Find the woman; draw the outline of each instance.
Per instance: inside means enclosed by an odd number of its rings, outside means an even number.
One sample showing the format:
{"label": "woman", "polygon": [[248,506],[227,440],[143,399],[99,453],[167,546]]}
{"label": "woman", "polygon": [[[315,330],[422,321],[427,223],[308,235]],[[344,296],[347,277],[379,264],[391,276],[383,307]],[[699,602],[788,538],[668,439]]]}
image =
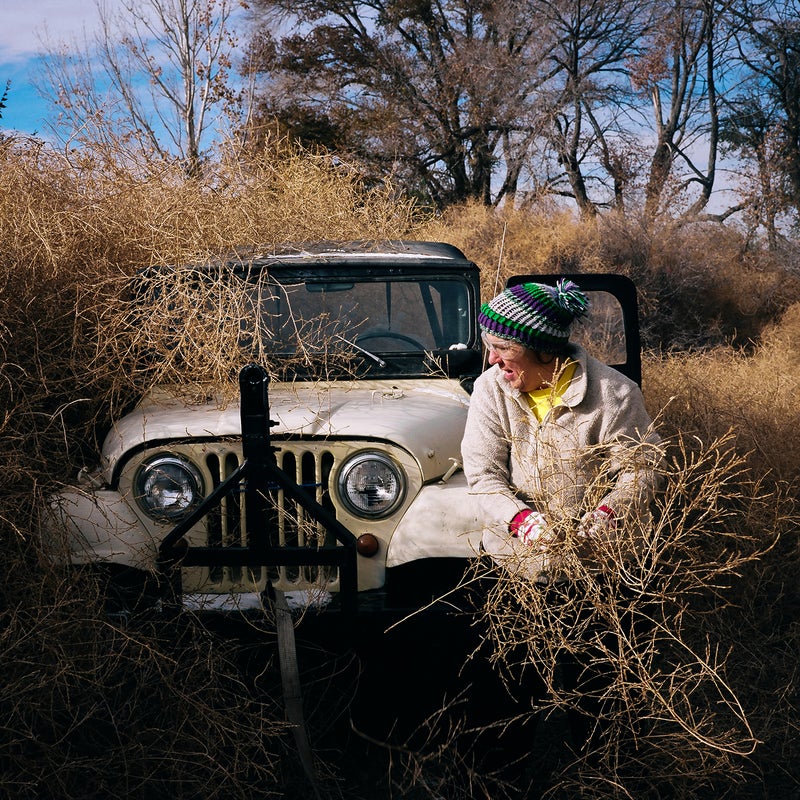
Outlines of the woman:
{"label": "woman", "polygon": [[[479,496],[485,519],[483,549],[499,569],[479,586],[482,592],[491,591],[502,576],[511,577],[512,588],[502,595],[502,607],[515,615],[504,662],[517,676],[502,682],[511,695],[503,713],[520,711],[518,703],[533,707],[554,678],[552,653],[561,652],[561,681],[574,699],[570,720],[576,751],[591,752],[602,738],[609,686],[613,685],[620,627],[613,629],[601,614],[599,620],[585,598],[625,594],[618,581],[608,580],[615,562],[625,561],[637,551],[637,533],[649,514],[649,506],[658,483],[659,443],[637,384],[569,341],[571,325],[588,313],[588,299],[576,284],[562,279],[556,286],[528,283],[508,288],[480,308],[479,320],[490,366],[475,382],[462,447],[463,466],[471,491]],[[474,685],[487,684],[487,661],[473,659]],[[520,736],[508,736],[511,749],[528,746],[532,724]],[[499,705],[493,700],[484,711],[497,714]],[[522,614],[523,596],[533,600]],[[521,579],[530,590],[513,589]],[[588,591],[589,583],[601,588],[598,593]],[[541,638],[552,634],[552,646]],[[582,643],[567,640],[571,636],[581,637]],[[622,628],[631,622],[623,615]]]}
{"label": "woman", "polygon": [[575,283],[562,280],[554,287],[531,282],[509,288],[481,307],[479,320],[490,366],[475,382],[462,448],[464,470],[472,492],[479,495],[487,526],[483,541],[484,549],[500,563],[521,565],[534,579],[550,580],[561,564],[558,545],[573,535],[595,550],[609,544],[616,534],[648,513],[648,506],[657,482],[658,442],[639,387],[615,369],[594,358],[569,340],[571,324],[588,313],[588,299]]}

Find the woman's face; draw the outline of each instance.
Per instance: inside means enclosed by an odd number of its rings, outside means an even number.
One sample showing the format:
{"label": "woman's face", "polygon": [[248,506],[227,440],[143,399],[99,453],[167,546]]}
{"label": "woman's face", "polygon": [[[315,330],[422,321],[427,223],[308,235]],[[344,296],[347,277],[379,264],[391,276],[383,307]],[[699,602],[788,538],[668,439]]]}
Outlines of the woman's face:
{"label": "woman's face", "polygon": [[541,356],[534,351],[520,344],[508,341],[484,332],[482,338],[488,352],[488,362],[492,365],[497,365],[506,381],[513,388],[523,392],[528,392],[545,387],[552,382],[557,362],[557,358],[550,356]]}

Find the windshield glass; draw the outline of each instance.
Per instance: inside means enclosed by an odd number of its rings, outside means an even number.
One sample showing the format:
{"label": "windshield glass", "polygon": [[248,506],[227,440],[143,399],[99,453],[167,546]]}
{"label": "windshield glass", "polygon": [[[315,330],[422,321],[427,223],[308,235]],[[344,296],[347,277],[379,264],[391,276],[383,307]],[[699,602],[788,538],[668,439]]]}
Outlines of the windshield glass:
{"label": "windshield glass", "polygon": [[311,280],[281,284],[271,278],[259,280],[254,286],[256,290],[252,297],[256,308],[262,346],[273,354],[290,355],[306,352],[345,352],[355,346],[374,354],[421,353],[426,350],[446,350],[454,346],[469,344],[471,325],[469,288],[465,282],[455,279],[438,280],[414,279],[404,276],[402,280],[337,281]]}
{"label": "windshield glass", "polygon": [[245,363],[256,362],[266,367],[274,379],[324,379],[471,374],[480,366],[475,316],[477,286],[469,274],[425,271],[389,266],[384,272],[330,269],[279,270],[215,267],[162,268],[143,271],[132,284],[132,304],[125,297],[120,307],[126,324],[135,336],[129,353],[154,373],[153,382],[166,383],[227,381]]}

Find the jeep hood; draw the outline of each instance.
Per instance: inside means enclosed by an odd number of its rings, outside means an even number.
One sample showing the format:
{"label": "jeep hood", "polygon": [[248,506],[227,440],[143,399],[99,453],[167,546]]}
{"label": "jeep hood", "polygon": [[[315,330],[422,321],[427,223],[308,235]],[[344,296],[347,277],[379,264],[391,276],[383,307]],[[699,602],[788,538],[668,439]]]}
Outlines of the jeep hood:
{"label": "jeep hood", "polygon": [[[438,478],[452,466],[451,459],[460,458],[460,444],[466,419],[469,397],[456,380],[419,379],[398,381],[360,381],[346,384],[304,383],[272,383],[269,388],[270,418],[279,423],[270,430],[276,441],[285,436],[390,441],[409,451],[418,461],[425,481]],[[129,451],[156,447],[175,440],[238,437],[242,434],[238,401],[223,408],[211,398],[204,398],[204,402],[191,402],[164,388],[157,388],[146,395],[135,410],[117,422],[106,437],[102,455],[102,468],[108,481],[119,462]]]}

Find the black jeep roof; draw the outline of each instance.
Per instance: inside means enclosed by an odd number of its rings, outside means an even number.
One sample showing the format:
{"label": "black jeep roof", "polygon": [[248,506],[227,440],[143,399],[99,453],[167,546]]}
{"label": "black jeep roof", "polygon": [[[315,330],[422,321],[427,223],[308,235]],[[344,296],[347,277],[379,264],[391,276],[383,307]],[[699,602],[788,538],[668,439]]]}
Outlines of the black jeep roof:
{"label": "black jeep roof", "polygon": [[460,270],[477,268],[456,246],[438,242],[398,240],[360,240],[349,242],[326,241],[310,243],[290,244],[271,249],[254,247],[238,248],[227,261],[230,266],[238,266],[301,269],[307,266],[355,267],[362,268],[371,265],[421,267],[455,268]]}

